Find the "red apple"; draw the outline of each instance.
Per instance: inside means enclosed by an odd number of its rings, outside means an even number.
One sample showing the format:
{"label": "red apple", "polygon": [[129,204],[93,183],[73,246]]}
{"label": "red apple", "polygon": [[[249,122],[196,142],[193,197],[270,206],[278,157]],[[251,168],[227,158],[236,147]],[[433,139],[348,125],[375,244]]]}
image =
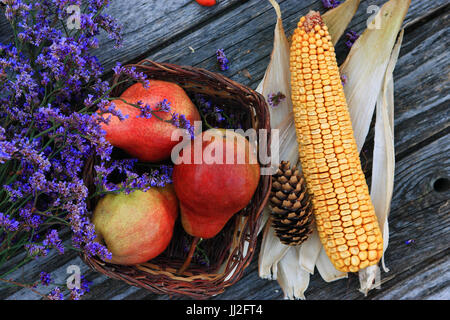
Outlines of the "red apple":
{"label": "red apple", "polygon": [[196,2],[203,6],[208,6],[206,7],[214,6],[216,4],[216,0],[196,0]]}
{"label": "red apple", "polygon": [[101,199],[95,209],[92,221],[95,227],[98,242],[104,242],[112,256],[111,263],[125,265],[132,265],[145,262],[161,254],[166,248],[171,240],[175,221],[178,215],[178,201],[171,185],[164,188],[152,188],[145,192],[135,191],[129,194],[122,193],[115,195],[110,194]]}
{"label": "red apple", "polygon": [[[249,141],[243,136],[228,130],[221,130],[211,129],[196,137],[191,143],[190,148],[182,150],[176,162],[177,164],[183,158],[185,162],[174,165],[173,178],[174,188],[180,203],[180,211],[182,224],[186,232],[194,237],[211,238],[218,234],[232,216],[248,205],[256,190],[260,177],[260,169],[255,152],[250,148]],[[202,163],[195,164],[194,152],[201,152],[203,156]],[[207,140],[206,136],[214,136]],[[196,145],[200,146],[200,150],[196,149]]]}
{"label": "red apple", "polygon": [[[153,162],[161,161],[169,158],[172,148],[179,142],[171,140],[172,132],[177,129],[173,124],[162,121],[154,116],[149,119],[137,117],[141,114],[139,109],[129,105],[119,100],[114,101],[117,108],[121,111],[123,115],[128,115],[127,119],[120,121],[117,117],[113,117],[108,125],[104,124],[103,128],[106,132],[106,138],[112,145],[125,151],[132,156],[142,161]],[[189,98],[185,91],[178,85],[170,82],[155,80],[150,80],[150,85],[147,90],[141,83],[134,84],[122,93],[121,98],[131,103],[135,104],[140,101],[153,107],[165,99],[171,104],[171,113],[163,112],[156,112],[157,116],[165,120],[170,120],[172,111],[185,116],[193,126],[195,121],[200,121],[201,117],[196,107]]]}

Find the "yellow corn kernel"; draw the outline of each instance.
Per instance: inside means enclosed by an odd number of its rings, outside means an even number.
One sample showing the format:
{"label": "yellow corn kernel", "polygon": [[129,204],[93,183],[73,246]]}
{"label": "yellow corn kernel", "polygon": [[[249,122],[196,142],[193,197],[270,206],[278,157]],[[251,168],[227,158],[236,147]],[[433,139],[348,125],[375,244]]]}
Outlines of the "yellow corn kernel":
{"label": "yellow corn kernel", "polygon": [[328,31],[319,13],[313,11],[301,18],[294,33],[290,56],[292,98],[300,159],[309,191],[316,201],[312,201],[316,219],[320,224],[319,236],[327,254],[337,269],[344,272],[356,272],[370,265],[377,264],[382,255],[383,240],[365,179],[355,141],[350,117],[333,46]]}

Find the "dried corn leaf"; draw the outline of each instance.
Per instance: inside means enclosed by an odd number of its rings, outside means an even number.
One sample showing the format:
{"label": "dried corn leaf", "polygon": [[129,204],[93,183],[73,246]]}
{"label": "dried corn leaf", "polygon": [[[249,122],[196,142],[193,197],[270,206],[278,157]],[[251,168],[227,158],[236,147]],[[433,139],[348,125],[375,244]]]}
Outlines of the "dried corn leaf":
{"label": "dried corn leaf", "polygon": [[[271,128],[275,130],[279,130],[280,141],[291,141],[288,146],[286,143],[280,143],[280,158],[284,160],[290,160],[295,164],[298,160],[298,155],[295,128],[293,124],[289,63],[289,45],[282,24],[280,7],[276,1],[270,0],[277,14],[277,21],[274,34],[274,48],[271,56],[271,60],[264,77],[257,89],[257,91],[267,98],[272,93],[282,92],[287,98],[276,107],[276,111],[271,108]],[[259,258],[259,277],[266,279],[276,279],[278,263],[286,253],[288,248],[279,241],[274,232],[269,221],[266,225],[263,236]],[[267,222],[269,219],[270,210],[267,206],[263,212],[263,217]],[[273,163],[275,167],[279,163]],[[291,154],[288,158],[286,154]],[[291,144],[293,140],[294,145]]]}
{"label": "dried corn leaf", "polygon": [[[398,58],[403,38],[404,30],[402,30],[394,47],[386,72],[383,83],[382,89],[379,95],[376,108],[375,141],[374,145],[373,160],[371,195],[378,221],[383,234],[383,254],[388,248],[389,237],[388,218],[393,191],[394,183],[395,161],[394,128],[394,87],[393,74]],[[379,287],[380,275],[380,271],[378,266],[374,266],[360,271],[360,291],[367,295],[369,290]],[[385,271],[388,271],[385,264],[383,255],[382,265]]]}
{"label": "dried corn leaf", "polygon": [[[293,299],[305,299],[304,293],[308,287],[310,278],[308,272],[302,269],[298,262],[299,261],[299,257],[298,253],[299,249],[298,247],[290,247],[283,258],[279,263],[278,274],[278,282],[284,293],[284,298],[292,300]],[[298,275],[293,278],[292,274]]]}
{"label": "dried corn leaf", "polygon": [[264,230],[263,239],[260,250],[263,254],[260,253],[258,263],[258,268],[259,276],[264,279],[273,280],[277,280],[278,268],[278,264],[280,260],[284,257],[290,247],[285,245],[280,242],[276,235],[274,230],[268,221]]}
{"label": "dried corn leaf", "polygon": [[348,0],[334,9],[328,11],[322,15],[323,20],[329,29],[333,44],[336,44],[342,35],[345,31],[349,23],[352,19],[358,8],[361,0]]}
{"label": "dried corn leaf", "polygon": [[313,232],[305,242],[300,246],[299,257],[299,264],[303,269],[313,275],[315,267],[322,245],[319,238],[317,230],[314,228]]}
{"label": "dried corn leaf", "polygon": [[320,253],[316,262],[316,266],[319,273],[324,281],[329,282],[335,281],[340,279],[347,278],[348,274],[344,272],[342,272],[336,269],[328,257],[326,253],[324,248],[322,247],[320,251]]}
{"label": "dried corn leaf", "polygon": [[354,44],[347,58],[340,68],[341,74],[347,76],[347,82],[344,88],[358,149],[361,150],[367,136],[378,96],[381,89],[384,77],[396,39],[408,10],[411,0],[391,0],[384,4],[378,13],[363,33]]}
{"label": "dried corn leaf", "polygon": [[[289,44],[284,31],[281,16],[281,12],[278,3],[274,0],[269,0],[275,9],[277,16],[277,20],[274,33],[274,45],[271,59],[263,79],[256,90],[260,93],[267,99],[270,94],[275,94],[279,92],[283,93],[287,97],[275,108],[270,108],[271,122],[271,128],[279,131],[280,141],[289,141],[289,143],[280,143],[280,159],[287,160],[294,164],[298,161],[298,145],[296,139],[296,133],[294,124],[292,120],[293,116],[291,94],[289,63]],[[277,166],[278,162],[273,164]]]}
{"label": "dried corn leaf", "polygon": [[380,268],[376,265],[372,265],[362,270],[358,273],[360,285],[360,287],[359,291],[366,295],[370,290],[375,289],[380,289],[381,281]]}
{"label": "dried corn leaf", "polygon": [[271,213],[270,210],[269,206],[265,206],[267,207],[264,207],[262,212],[261,215],[261,221],[258,232],[257,232],[258,234],[264,229],[267,222],[270,218]]}
{"label": "dried corn leaf", "polygon": [[389,63],[382,91],[377,102],[377,108],[375,134],[375,141],[373,161],[371,193],[371,197],[375,207],[380,226],[383,231],[383,237],[387,239],[384,243],[384,253],[388,244],[388,239],[387,220],[390,209],[394,185],[395,161],[394,126],[394,85],[393,74],[398,58],[403,38],[404,30],[402,30],[393,51],[390,63]]}

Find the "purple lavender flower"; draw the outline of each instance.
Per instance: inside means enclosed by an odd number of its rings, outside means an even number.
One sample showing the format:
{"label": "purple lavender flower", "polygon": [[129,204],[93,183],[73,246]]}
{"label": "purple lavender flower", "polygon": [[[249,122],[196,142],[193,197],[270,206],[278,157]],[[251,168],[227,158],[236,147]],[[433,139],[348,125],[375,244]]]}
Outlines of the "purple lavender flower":
{"label": "purple lavender flower", "polygon": [[135,117],[140,118],[148,119],[152,118],[154,110],[153,109],[149,104],[145,104],[141,101],[139,101],[136,103],[140,111],[140,114]]}
{"label": "purple lavender flower", "polygon": [[340,5],[342,1],[332,0],[322,0],[322,1],[324,8],[329,9],[335,8]]}
{"label": "purple lavender flower", "polygon": [[[136,159],[124,159],[126,160],[114,161],[110,167],[106,168],[99,166],[96,167],[96,171],[100,173],[96,180],[97,185],[102,186],[103,190],[110,192],[121,192],[130,193],[137,189],[145,191],[152,187],[162,187],[172,183],[172,172],[173,168],[168,166],[162,165],[159,169],[155,169],[147,173],[140,175],[136,174],[133,170],[136,163]],[[117,172],[125,175],[126,179],[120,184],[111,183],[108,179],[108,177],[113,171],[117,171]]]}
{"label": "purple lavender flower", "polygon": [[272,108],[277,107],[280,103],[286,99],[286,97],[283,93],[279,92],[277,93],[272,93],[268,95],[268,103]]}
{"label": "purple lavender flower", "polygon": [[92,284],[92,282],[86,279],[84,275],[81,275],[81,287],[80,289],[85,293],[91,292],[90,291],[90,287]]}
{"label": "purple lavender flower", "polygon": [[182,129],[186,129],[192,138],[194,138],[195,134],[195,129],[193,125],[191,125],[190,121],[187,119],[185,115],[181,115],[177,113],[172,113],[171,123],[178,128]]}
{"label": "purple lavender flower", "polygon": [[237,120],[233,114],[227,115],[223,107],[216,105],[207,97],[198,93],[194,98],[194,99],[202,116],[205,120],[209,126],[214,126],[215,128],[222,127],[220,128],[235,129],[241,127],[241,125]]}
{"label": "purple lavender flower", "polygon": [[5,161],[9,160],[11,159],[11,155],[7,153],[3,150],[2,151],[3,147],[3,146],[1,142],[0,143],[0,164],[5,163]]}
{"label": "purple lavender flower", "polygon": [[[167,113],[171,112],[172,108],[171,104],[166,98],[158,103],[153,107],[148,104],[144,104],[142,101],[138,101],[134,106],[138,108],[141,112],[135,117],[149,119],[153,117],[155,112],[163,112]],[[176,127],[188,130],[188,131],[193,138],[194,134],[194,127],[190,123],[190,122],[185,115],[181,115],[177,113],[173,112],[170,120],[163,120],[170,123],[176,126]],[[163,119],[157,117],[161,120]]]}
{"label": "purple lavender flower", "polygon": [[346,33],[346,35],[347,41],[345,43],[348,48],[351,48],[356,41],[359,37],[359,35],[354,31],[351,30]]}
{"label": "purple lavender flower", "polygon": [[[121,111],[117,108],[115,103],[114,102],[110,102],[107,100],[102,99],[98,102],[97,106],[99,114],[99,116],[95,115],[93,117],[93,122],[98,122],[98,123],[102,122],[108,124],[113,116],[118,118],[118,119],[122,121],[128,118],[130,116],[126,115],[123,115]],[[85,101],[85,105],[89,107],[90,101],[90,100]],[[105,114],[109,114],[109,118],[104,118],[103,115]]]}
{"label": "purple lavender flower", "polygon": [[1,227],[8,231],[17,231],[20,225],[18,221],[12,218],[11,219],[9,215],[4,215],[4,214],[0,212],[0,227]]}
{"label": "purple lavender flower", "polygon": [[139,82],[142,82],[145,88],[148,88],[150,84],[148,79],[146,75],[142,72],[138,72],[134,66],[132,67],[122,66],[121,63],[117,62],[115,67],[113,69],[115,75],[121,75],[123,74],[132,79]]}
{"label": "purple lavender flower", "polygon": [[229,64],[228,66],[229,61],[226,56],[224,52],[224,49],[219,49],[216,51],[216,55],[220,70],[225,71],[229,69]]}
{"label": "purple lavender flower", "polygon": [[85,251],[90,257],[94,256],[98,256],[103,260],[109,260],[112,258],[112,254],[103,246],[100,244],[96,242],[88,242],[85,247]]}
{"label": "purple lavender flower", "polygon": [[52,281],[51,275],[49,273],[42,271],[40,274],[40,281],[42,285],[48,286]]}
{"label": "purple lavender flower", "polygon": [[123,42],[122,35],[121,37],[122,30],[122,26],[118,24],[116,20],[110,16],[105,14],[104,15],[100,15],[97,19],[97,24],[98,22],[99,27],[106,31],[108,34],[109,38],[115,41],[115,47],[118,48],[122,46]]}
{"label": "purple lavender flower", "polygon": [[70,299],[73,300],[80,300],[83,295],[83,294],[82,290],[76,288],[72,288],[74,289],[71,289],[70,294]]}
{"label": "purple lavender flower", "polygon": [[214,112],[216,116],[216,120],[219,122],[224,122],[226,121],[226,117],[224,117],[223,112],[224,111],[220,108],[216,107],[214,108]]}
{"label": "purple lavender flower", "polygon": [[6,18],[10,21],[11,21],[16,17],[23,17],[27,15],[31,8],[32,7],[20,0],[6,1],[4,1],[6,0],[2,1],[2,4],[6,5],[5,14]]}
{"label": "purple lavender flower", "polygon": [[212,106],[212,101],[210,100],[205,96],[200,94],[196,94],[195,97],[195,99],[199,105],[200,108],[204,111],[209,112]]}
{"label": "purple lavender flower", "polygon": [[43,256],[47,256],[48,252],[48,248],[47,250],[44,246],[36,244],[28,244],[26,245],[25,246],[25,250],[26,249],[29,256],[37,258]]}
{"label": "purple lavender flower", "polygon": [[48,248],[56,248],[60,254],[64,254],[64,247],[57,231],[58,230],[52,229],[47,235],[44,241],[43,240],[43,245],[47,247]]}
{"label": "purple lavender flower", "polygon": [[64,296],[60,288],[59,287],[55,287],[48,295],[47,297],[51,300],[64,300]]}
{"label": "purple lavender flower", "polygon": [[166,99],[164,99],[164,100],[158,103],[155,108],[155,111],[168,112],[170,112],[172,107],[171,108],[171,103]]}
{"label": "purple lavender flower", "polygon": [[78,288],[76,287],[70,290],[70,299],[73,300],[80,300],[82,296],[89,292],[90,292],[90,288],[88,287],[93,283],[89,281],[82,275],[81,274],[80,285],[82,287]]}

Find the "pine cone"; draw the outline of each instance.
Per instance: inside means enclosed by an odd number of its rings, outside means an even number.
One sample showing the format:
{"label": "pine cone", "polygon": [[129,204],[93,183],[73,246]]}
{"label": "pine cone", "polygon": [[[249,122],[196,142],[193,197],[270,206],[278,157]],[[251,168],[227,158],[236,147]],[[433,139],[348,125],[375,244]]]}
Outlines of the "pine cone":
{"label": "pine cone", "polygon": [[313,212],[309,194],[306,189],[306,183],[303,176],[295,166],[291,168],[290,162],[282,161],[278,170],[273,176],[273,184],[270,198],[272,224],[276,234],[282,243],[288,245],[293,246],[298,245],[305,241],[312,232]]}

